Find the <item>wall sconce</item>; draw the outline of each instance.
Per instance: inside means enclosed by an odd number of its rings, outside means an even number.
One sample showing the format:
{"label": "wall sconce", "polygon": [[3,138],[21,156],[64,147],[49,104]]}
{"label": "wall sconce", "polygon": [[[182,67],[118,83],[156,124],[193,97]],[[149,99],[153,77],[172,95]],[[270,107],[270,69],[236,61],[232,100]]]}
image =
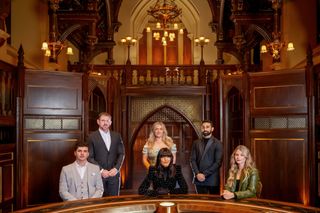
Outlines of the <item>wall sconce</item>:
{"label": "wall sconce", "polygon": [[[265,53],[269,52],[272,55],[273,59],[273,63],[277,63],[280,62],[280,52],[282,48],[286,47],[286,46],[285,42],[278,41],[280,40],[278,39],[277,39],[273,41],[261,46],[260,51],[260,53]],[[292,42],[289,42],[287,45],[287,51],[292,51],[295,49],[294,46]]]}
{"label": "wall sconce", "polygon": [[121,42],[122,44],[127,46],[128,48],[128,55],[126,64],[131,64],[130,57],[130,47],[136,45],[134,44],[138,41],[137,40],[133,38],[128,36],[129,37],[123,38],[122,37]]}
{"label": "wall sconce", "polygon": [[210,41],[209,39],[202,36],[198,38],[197,38],[194,40],[196,45],[196,46],[200,46],[201,48],[201,57],[200,64],[202,65],[204,64],[203,55],[203,50],[204,46],[208,44]]}

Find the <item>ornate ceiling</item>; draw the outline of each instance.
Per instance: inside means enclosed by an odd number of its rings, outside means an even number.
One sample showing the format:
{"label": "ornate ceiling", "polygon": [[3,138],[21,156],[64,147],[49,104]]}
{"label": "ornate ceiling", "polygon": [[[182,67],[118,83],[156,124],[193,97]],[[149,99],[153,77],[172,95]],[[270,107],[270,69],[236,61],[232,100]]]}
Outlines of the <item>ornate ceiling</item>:
{"label": "ornate ceiling", "polygon": [[[244,64],[246,64],[246,53],[258,46],[263,39],[271,38],[274,24],[274,10],[272,10],[272,2],[269,0],[206,0],[210,7],[212,14],[212,21],[211,26],[213,31],[217,34],[216,45],[218,49],[218,56],[216,63],[223,64],[222,53],[227,52],[234,55]],[[100,53],[108,51],[109,61],[106,62],[112,64],[112,50],[115,43],[114,38],[114,34],[122,24],[118,20],[119,10],[123,0],[59,0],[49,0],[59,2],[59,6],[56,12],[57,16],[59,35],[65,40],[67,36],[70,42],[80,50],[80,57],[82,61],[88,61]],[[55,15],[49,10],[51,21]]]}

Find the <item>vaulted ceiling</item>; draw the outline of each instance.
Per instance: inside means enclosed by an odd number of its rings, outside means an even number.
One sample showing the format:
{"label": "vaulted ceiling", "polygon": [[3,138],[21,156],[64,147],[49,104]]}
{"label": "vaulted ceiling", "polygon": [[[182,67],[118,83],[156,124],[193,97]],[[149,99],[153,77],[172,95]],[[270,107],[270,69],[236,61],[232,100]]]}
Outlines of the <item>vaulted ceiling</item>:
{"label": "vaulted ceiling", "polygon": [[[100,53],[105,52],[112,55],[112,50],[115,44],[114,37],[114,33],[117,32],[121,24],[118,19],[119,11],[123,0],[50,0],[51,9],[49,9],[50,19],[53,25],[56,13],[56,16],[58,29],[57,30],[60,35],[60,40],[68,39],[80,52],[80,57],[82,61],[88,61]],[[267,40],[271,39],[274,26],[274,11],[272,8],[272,1],[268,0],[207,0],[202,6],[209,4],[212,15],[212,31],[216,32],[217,38],[216,46],[220,52],[227,52],[232,54],[245,64],[246,58],[245,53],[256,47],[263,40]],[[58,6],[56,12],[52,9],[53,3]],[[223,60],[217,63],[223,63]],[[272,0],[277,1],[281,2],[281,0]]]}

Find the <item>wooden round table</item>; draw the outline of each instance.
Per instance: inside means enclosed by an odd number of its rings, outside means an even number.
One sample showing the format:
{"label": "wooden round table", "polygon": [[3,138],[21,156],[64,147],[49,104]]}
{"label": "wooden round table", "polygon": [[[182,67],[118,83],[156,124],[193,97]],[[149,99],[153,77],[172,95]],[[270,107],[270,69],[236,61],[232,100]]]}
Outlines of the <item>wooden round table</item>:
{"label": "wooden round table", "polygon": [[31,208],[20,210],[16,212],[88,212],[100,213],[104,212],[111,213],[150,213],[148,212],[167,213],[183,212],[194,213],[222,212],[231,213],[238,212],[242,213],[259,212],[271,213],[286,212],[320,212],[320,208],[309,207],[299,204],[253,198],[238,200],[223,200],[221,197],[212,195],[199,195],[189,194],[187,195],[170,195],[155,197],[148,197],[136,195],[127,195],[75,201],[48,204]]}

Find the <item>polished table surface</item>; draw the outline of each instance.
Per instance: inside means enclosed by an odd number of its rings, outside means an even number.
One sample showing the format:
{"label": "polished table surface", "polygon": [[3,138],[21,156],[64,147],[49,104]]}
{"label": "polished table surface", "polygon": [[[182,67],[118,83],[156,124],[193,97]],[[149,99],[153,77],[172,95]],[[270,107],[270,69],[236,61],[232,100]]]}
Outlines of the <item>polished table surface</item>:
{"label": "polished table surface", "polygon": [[[136,195],[126,195],[83,200],[48,204],[40,206],[16,211],[19,212],[84,212],[104,213],[140,213],[157,212],[159,213],[164,212],[168,213],[183,212],[193,213],[222,212],[238,212],[242,213],[259,212],[271,213],[286,212],[320,212],[320,208],[309,207],[300,204],[276,201],[252,198],[240,200],[223,200],[221,197],[212,195],[197,195],[189,194],[187,195],[170,195],[155,197],[148,197]],[[174,207],[163,207],[159,205],[166,201],[174,203]]]}

